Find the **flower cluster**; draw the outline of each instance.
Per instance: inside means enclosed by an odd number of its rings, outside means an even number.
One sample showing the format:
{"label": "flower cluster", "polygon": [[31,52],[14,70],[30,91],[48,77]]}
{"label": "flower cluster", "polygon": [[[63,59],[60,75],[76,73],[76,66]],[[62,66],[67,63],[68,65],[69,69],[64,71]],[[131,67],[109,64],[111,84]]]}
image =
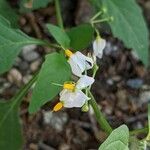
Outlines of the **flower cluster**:
{"label": "flower cluster", "polygon": [[72,81],[68,81],[63,84],[63,89],[60,93],[59,95],[60,97],[60,102],[59,102],[54,106],[53,111],[58,111],[62,108],[64,107],[68,108],[79,107],[83,107],[87,102],[90,98],[83,92],[83,90],[88,88],[89,87],[94,83],[95,79],[86,75],[87,71],[88,70],[93,68],[93,67],[96,63],[96,57],[101,58],[102,58],[103,52],[104,49],[106,45],[106,41],[99,36],[98,35],[96,39],[93,43],[93,53],[91,56],[93,57],[89,57],[84,55],[80,52],[78,51],[74,53],[68,49],[65,50],[65,54],[67,58],[68,56],[68,63],[70,64],[72,72],[75,76],[79,77],[79,79],[76,83]]}

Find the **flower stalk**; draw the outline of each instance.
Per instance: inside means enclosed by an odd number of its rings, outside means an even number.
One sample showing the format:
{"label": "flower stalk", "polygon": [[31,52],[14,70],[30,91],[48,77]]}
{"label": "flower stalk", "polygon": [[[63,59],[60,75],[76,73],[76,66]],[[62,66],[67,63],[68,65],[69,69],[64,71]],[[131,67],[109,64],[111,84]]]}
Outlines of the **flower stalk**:
{"label": "flower stalk", "polygon": [[94,97],[90,91],[88,91],[89,96],[91,99],[90,98],[89,102],[93,109],[95,114],[96,119],[101,128],[108,134],[110,134],[112,132],[112,128],[109,124],[107,120],[105,118],[103,114],[100,110],[96,101]]}
{"label": "flower stalk", "polygon": [[107,17],[107,18],[96,20],[92,21],[92,24],[100,23],[109,21],[113,21],[114,18],[112,17]]}

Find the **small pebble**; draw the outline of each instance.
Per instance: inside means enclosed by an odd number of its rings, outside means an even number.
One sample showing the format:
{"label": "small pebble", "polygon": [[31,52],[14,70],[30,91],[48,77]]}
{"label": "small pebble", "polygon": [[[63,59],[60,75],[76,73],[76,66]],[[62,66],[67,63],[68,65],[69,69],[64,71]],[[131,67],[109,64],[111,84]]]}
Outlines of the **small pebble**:
{"label": "small pebble", "polygon": [[38,145],[33,143],[30,143],[29,148],[32,150],[38,150]]}
{"label": "small pebble", "polygon": [[29,65],[28,62],[24,61],[22,61],[19,66],[18,65],[19,70],[23,71],[27,71],[29,69]]}
{"label": "small pebble", "polygon": [[27,53],[23,56],[26,61],[31,62],[39,58],[39,54],[38,53],[33,51],[34,52]]}
{"label": "small pebble", "polygon": [[142,104],[140,105],[150,102],[150,91],[145,91],[140,94],[140,98],[139,102]]}
{"label": "small pebble", "polygon": [[24,76],[23,79],[23,83],[26,84],[31,80],[32,76],[32,75],[29,74],[29,75]]}
{"label": "small pebble", "polygon": [[44,117],[44,122],[45,124],[49,124],[51,126],[59,132],[61,132],[63,129],[64,124],[67,122],[68,118],[68,117],[66,113],[61,113],[63,112],[59,113],[45,112],[43,113]]}
{"label": "small pebble", "polygon": [[31,62],[39,58],[40,57],[38,52],[34,51],[35,50],[37,46],[35,45],[29,45],[24,47],[23,46],[22,52],[22,56],[24,59],[25,60],[28,62]]}
{"label": "small pebble", "polygon": [[141,88],[143,84],[143,80],[139,78],[134,78],[136,79],[129,79],[126,84],[127,84],[127,86],[131,87],[129,88],[137,89]]}
{"label": "small pebble", "polygon": [[70,145],[64,143],[59,146],[59,150],[70,150],[71,149]]}
{"label": "small pebble", "polygon": [[38,47],[35,45],[26,45],[28,46],[24,46],[22,49],[22,55],[24,55],[29,52],[33,51]]}
{"label": "small pebble", "polygon": [[32,72],[33,72],[37,71],[41,63],[41,60],[39,59],[31,63],[30,68]]}
{"label": "small pebble", "polygon": [[19,67],[21,62],[22,61],[20,57],[17,57],[15,60],[14,66],[17,67]]}
{"label": "small pebble", "polygon": [[112,80],[115,82],[119,82],[121,80],[121,76],[117,75],[116,75],[112,77]]}
{"label": "small pebble", "polygon": [[109,85],[113,85],[114,83],[115,82],[111,79],[107,79],[106,83]]}
{"label": "small pebble", "polygon": [[116,52],[119,48],[118,47],[113,45],[112,43],[108,41],[106,44],[106,46],[104,50],[104,53],[107,55],[111,55],[113,53],[111,52]]}
{"label": "small pebble", "polygon": [[116,94],[118,101],[117,105],[122,109],[125,110],[129,109],[128,108],[128,102],[127,104],[128,95],[126,91],[127,90],[118,90]]}
{"label": "small pebble", "polygon": [[22,74],[16,69],[14,68],[10,70],[7,76],[9,82],[14,83],[19,86],[21,85],[22,79]]}

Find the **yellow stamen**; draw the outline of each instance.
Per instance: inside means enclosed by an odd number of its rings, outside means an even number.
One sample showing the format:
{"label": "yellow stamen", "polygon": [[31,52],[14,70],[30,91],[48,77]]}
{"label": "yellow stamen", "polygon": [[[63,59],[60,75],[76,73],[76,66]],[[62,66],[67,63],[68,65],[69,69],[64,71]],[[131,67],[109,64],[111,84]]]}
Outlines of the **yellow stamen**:
{"label": "yellow stamen", "polygon": [[68,57],[70,57],[74,54],[68,49],[66,49],[65,51],[65,55]]}
{"label": "yellow stamen", "polygon": [[71,82],[72,83],[64,83],[63,88],[64,89],[71,90],[71,91],[75,90],[75,83]]}
{"label": "yellow stamen", "polygon": [[63,103],[61,102],[59,102],[54,106],[53,111],[56,112],[63,108]]}

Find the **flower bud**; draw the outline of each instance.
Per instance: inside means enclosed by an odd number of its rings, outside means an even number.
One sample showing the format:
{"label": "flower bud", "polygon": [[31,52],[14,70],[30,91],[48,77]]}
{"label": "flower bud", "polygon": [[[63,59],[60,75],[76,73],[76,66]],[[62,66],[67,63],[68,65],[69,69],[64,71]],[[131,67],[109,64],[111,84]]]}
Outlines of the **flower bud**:
{"label": "flower bud", "polygon": [[82,110],[81,108],[82,112],[88,112],[89,110],[89,108],[88,103],[86,103],[82,106]]}

